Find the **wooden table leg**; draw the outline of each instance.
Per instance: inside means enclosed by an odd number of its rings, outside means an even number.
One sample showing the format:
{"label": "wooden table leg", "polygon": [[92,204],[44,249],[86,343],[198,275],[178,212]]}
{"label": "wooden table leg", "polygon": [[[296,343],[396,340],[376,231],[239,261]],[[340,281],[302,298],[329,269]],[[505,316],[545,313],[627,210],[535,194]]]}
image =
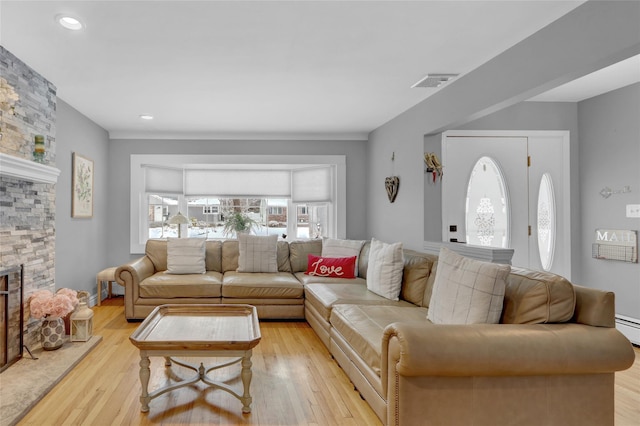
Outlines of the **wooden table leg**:
{"label": "wooden table leg", "polygon": [[101,303],[102,297],[101,298],[102,283],[99,277],[96,281],[97,287],[97,305],[101,307]]}
{"label": "wooden table leg", "polygon": [[141,352],[140,369],[140,378],[142,391],[140,399],[141,405],[142,403],[141,410],[143,412],[148,412],[150,399],[148,392],[148,387],[150,376],[150,361],[148,356],[143,352]]}
{"label": "wooden table leg", "polygon": [[252,377],[252,373],[251,369],[252,365],[251,359],[252,353],[251,349],[250,351],[246,351],[242,359],[242,365],[241,376],[244,388],[244,392],[243,396],[241,400],[243,404],[242,413],[251,413],[251,407],[252,399],[250,395],[250,385]]}

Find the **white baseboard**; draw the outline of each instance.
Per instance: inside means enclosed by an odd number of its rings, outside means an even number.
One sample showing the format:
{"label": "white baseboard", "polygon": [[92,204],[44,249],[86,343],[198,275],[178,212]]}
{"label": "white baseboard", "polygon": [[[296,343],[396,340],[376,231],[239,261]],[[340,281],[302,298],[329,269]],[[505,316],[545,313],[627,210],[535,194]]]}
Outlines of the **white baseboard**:
{"label": "white baseboard", "polygon": [[634,344],[640,346],[640,320],[638,319],[616,314],[616,328],[630,340]]}

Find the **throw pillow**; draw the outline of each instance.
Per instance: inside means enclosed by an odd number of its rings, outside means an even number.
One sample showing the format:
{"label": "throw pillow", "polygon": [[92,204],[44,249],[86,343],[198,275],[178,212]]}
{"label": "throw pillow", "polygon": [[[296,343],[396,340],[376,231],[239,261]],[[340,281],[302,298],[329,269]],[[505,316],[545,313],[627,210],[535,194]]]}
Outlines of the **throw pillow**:
{"label": "throw pillow", "polygon": [[438,265],[427,317],[432,322],[438,324],[453,324],[498,323],[501,316],[506,285],[507,280],[511,269],[510,265],[498,264],[479,261],[463,257],[444,247],[439,252]]}
{"label": "throw pillow", "polygon": [[261,236],[257,236],[245,234],[238,234],[239,245],[238,272],[259,272],[274,273],[278,272],[277,255],[277,235]]}
{"label": "throw pillow", "polygon": [[315,276],[341,278],[355,278],[354,269],[356,262],[356,256],[354,256],[343,258],[334,258],[320,257],[310,254],[308,256],[308,268],[305,274]]}
{"label": "throw pillow", "polygon": [[404,263],[402,247],[402,243],[387,244],[372,237],[367,272],[367,289],[373,292],[388,299],[398,301],[401,287]]}
{"label": "throw pillow", "polygon": [[206,271],[205,261],[206,245],[206,240],[198,238],[167,238],[167,273],[172,274],[204,274]]}
{"label": "throw pillow", "polygon": [[365,242],[360,240],[346,240],[325,238],[322,242],[322,250],[321,257],[347,257],[356,256],[356,260],[354,268],[354,276],[358,277],[358,263],[360,252]]}

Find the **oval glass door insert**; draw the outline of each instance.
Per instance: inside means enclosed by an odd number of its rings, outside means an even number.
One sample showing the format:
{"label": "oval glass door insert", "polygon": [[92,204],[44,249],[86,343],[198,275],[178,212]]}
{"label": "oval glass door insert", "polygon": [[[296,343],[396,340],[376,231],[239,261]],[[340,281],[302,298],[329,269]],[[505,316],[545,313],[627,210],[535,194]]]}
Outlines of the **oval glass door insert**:
{"label": "oval glass door insert", "polygon": [[510,214],[510,209],[506,182],[499,166],[496,161],[486,156],[480,158],[472,169],[468,184],[467,191],[465,219],[466,223],[466,239],[468,244],[505,248],[509,246]]}
{"label": "oval glass door insert", "polygon": [[556,234],[556,214],[554,190],[550,174],[545,172],[541,179],[539,190],[537,206],[537,235],[539,255],[542,267],[545,271],[549,271],[553,263]]}

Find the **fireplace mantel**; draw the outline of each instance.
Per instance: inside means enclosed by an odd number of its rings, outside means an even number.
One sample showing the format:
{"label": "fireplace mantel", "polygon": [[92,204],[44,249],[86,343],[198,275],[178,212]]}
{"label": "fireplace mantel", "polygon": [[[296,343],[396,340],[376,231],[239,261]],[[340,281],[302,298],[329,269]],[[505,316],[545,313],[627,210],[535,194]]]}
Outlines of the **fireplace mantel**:
{"label": "fireplace mantel", "polygon": [[42,164],[10,155],[0,153],[0,175],[24,180],[36,183],[44,183],[53,184],[57,182],[60,170],[54,167]]}

